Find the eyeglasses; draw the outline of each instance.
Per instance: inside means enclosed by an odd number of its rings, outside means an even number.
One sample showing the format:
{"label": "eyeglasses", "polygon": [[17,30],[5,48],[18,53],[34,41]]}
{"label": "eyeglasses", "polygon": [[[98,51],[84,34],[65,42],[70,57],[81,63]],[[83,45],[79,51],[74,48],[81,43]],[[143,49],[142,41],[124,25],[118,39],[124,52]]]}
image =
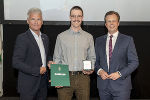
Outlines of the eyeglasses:
{"label": "eyeglasses", "polygon": [[72,18],[82,18],[82,15],[71,15]]}

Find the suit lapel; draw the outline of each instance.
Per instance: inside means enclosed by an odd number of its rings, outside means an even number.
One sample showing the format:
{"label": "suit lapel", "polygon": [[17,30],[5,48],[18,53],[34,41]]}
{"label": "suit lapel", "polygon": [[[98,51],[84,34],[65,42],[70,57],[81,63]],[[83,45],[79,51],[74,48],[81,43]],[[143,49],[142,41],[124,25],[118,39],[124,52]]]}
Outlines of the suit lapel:
{"label": "suit lapel", "polygon": [[46,40],[43,34],[41,36],[43,43],[45,51],[46,56],[47,54],[47,49]]}
{"label": "suit lapel", "polygon": [[103,43],[103,47],[101,48],[103,48],[104,60],[106,66],[108,66],[107,63],[107,58],[106,51],[106,47],[107,35],[104,35],[104,40],[102,41],[105,41],[101,43]]}
{"label": "suit lapel", "polygon": [[37,43],[35,39],[30,30],[27,31],[28,36],[31,41],[31,44],[32,42],[35,48],[35,52],[36,50],[40,55],[40,51]]}
{"label": "suit lapel", "polygon": [[119,48],[119,45],[121,41],[121,34],[119,32],[117,39],[112,53],[112,57],[110,63],[111,65],[113,61],[114,62],[115,59],[119,51],[118,52]]}

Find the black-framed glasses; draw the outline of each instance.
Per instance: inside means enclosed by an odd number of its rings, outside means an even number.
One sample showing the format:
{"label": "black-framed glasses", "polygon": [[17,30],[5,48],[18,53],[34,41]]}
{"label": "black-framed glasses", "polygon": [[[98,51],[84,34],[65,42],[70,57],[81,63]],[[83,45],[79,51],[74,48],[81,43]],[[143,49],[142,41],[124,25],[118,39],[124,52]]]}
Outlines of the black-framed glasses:
{"label": "black-framed glasses", "polygon": [[71,15],[72,18],[82,18],[82,15]]}

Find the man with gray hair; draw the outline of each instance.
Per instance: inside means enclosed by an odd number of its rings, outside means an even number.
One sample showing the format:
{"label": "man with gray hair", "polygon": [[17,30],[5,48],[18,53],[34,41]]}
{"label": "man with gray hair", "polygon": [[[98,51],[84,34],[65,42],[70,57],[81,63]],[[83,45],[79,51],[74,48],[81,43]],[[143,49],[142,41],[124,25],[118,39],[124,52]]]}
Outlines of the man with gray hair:
{"label": "man with gray hair", "polygon": [[13,67],[17,69],[18,69],[19,73],[18,78],[18,91],[20,94],[20,100],[46,100],[47,94],[47,82],[48,84],[47,75],[47,61],[49,64],[52,63],[51,58],[49,55],[49,39],[47,35],[40,32],[40,29],[43,23],[42,14],[41,10],[38,8],[30,8],[27,14],[28,15],[27,20],[28,25],[29,23],[29,28],[25,33],[19,34],[16,40],[13,57]]}

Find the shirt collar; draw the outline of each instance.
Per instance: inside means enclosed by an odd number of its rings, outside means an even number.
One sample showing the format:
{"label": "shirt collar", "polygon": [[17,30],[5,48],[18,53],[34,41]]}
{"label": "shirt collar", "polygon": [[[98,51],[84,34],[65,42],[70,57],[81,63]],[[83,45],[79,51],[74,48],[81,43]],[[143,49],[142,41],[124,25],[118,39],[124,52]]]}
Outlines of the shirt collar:
{"label": "shirt collar", "polygon": [[117,39],[119,32],[118,31],[113,34],[108,33],[107,37],[108,36],[109,38],[112,34],[114,38],[115,36]]}
{"label": "shirt collar", "polygon": [[82,29],[81,27],[80,29],[78,32],[74,32],[71,28],[70,26],[70,29],[69,29],[72,34],[81,34],[83,30]]}
{"label": "shirt collar", "polygon": [[[31,28],[30,30],[31,32],[34,37],[37,38],[39,37],[34,31],[33,32]],[[40,35],[41,37],[41,33],[40,31]]]}

